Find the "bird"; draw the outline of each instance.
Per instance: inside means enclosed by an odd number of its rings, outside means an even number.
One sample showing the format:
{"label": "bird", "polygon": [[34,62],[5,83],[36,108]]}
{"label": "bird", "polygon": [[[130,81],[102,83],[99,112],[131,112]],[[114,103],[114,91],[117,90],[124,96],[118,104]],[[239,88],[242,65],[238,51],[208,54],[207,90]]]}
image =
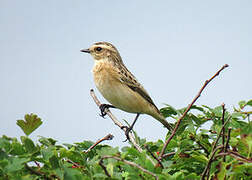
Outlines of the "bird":
{"label": "bird", "polygon": [[95,85],[104,98],[111,104],[103,104],[100,106],[101,112],[101,116],[106,116],[105,109],[108,108],[117,108],[127,112],[137,114],[131,126],[127,128],[126,135],[128,138],[128,134],[132,129],[140,114],[146,114],[151,116],[163,124],[168,130],[172,130],[171,125],[166,121],[164,116],[160,112],[156,105],[154,103],[150,96],[144,88],[138,81],[135,77],[128,69],[123,62],[119,52],[114,45],[108,42],[96,42],[87,49],[82,49],[81,52],[88,53],[93,57],[95,63],[94,64],[92,71]]}

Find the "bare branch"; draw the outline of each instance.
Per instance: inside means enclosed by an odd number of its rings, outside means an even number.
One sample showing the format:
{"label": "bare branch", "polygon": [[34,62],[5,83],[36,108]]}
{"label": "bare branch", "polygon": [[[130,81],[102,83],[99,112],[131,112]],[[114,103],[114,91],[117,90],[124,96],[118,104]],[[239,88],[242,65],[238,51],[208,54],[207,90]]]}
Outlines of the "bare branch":
{"label": "bare branch", "polygon": [[165,158],[176,154],[176,152],[169,152],[171,153],[167,153],[162,156],[162,158]]}
{"label": "bare branch", "polygon": [[99,164],[102,168],[107,176],[110,177],[112,176],[108,173],[108,172],[104,164],[103,163],[103,157],[99,162]]}
{"label": "bare branch", "polygon": [[220,149],[224,147],[222,145],[217,147],[213,150],[215,151],[212,151],[210,156],[209,159],[208,163],[204,170],[202,174],[201,180],[205,180],[204,179],[209,170],[213,159],[215,154],[219,148]]}
{"label": "bare branch", "polygon": [[238,160],[249,163],[252,163],[252,160],[245,157],[241,155],[234,151],[230,151],[232,150],[226,152],[220,153],[215,156],[216,158],[220,156],[224,156],[228,155],[233,157],[237,159]]}
{"label": "bare branch", "polygon": [[159,158],[162,159],[162,157],[164,154],[165,150],[167,147],[169,143],[174,136],[181,122],[181,121],[186,115],[191,108],[192,106],[201,95],[202,92],[208,84],[210,82],[217,76],[218,76],[221,71],[228,67],[228,64],[225,64],[222,68],[215,73],[210,79],[205,81],[204,85],[203,85],[198,93],[191,103],[192,104],[189,104],[187,108],[183,114],[179,119],[177,122],[175,127],[174,130],[173,130],[171,135],[167,140],[164,145],[160,154]]}
{"label": "bare branch", "polygon": [[[123,128],[124,126],[120,121],[118,121],[116,117],[112,114],[110,110],[106,108],[105,111],[106,113],[111,119],[115,124],[116,125],[122,129],[122,127],[124,132],[126,132],[126,128]],[[129,134],[130,142],[133,143],[133,144],[138,151],[141,152],[143,151],[140,147],[136,142],[134,138],[132,133],[130,132]],[[93,89],[92,90],[91,88],[90,93],[93,99],[97,105],[99,108],[101,104],[100,102],[96,96]]]}
{"label": "bare branch", "polygon": [[230,115],[224,124],[223,124],[221,129],[217,137],[215,142],[214,143],[212,147],[212,152],[214,150],[219,140],[221,135],[222,135],[223,130],[225,127],[227,123],[228,123],[232,116]]}
{"label": "bare branch", "polygon": [[[222,119],[222,125],[224,125],[225,121],[225,114],[226,108],[225,110],[225,105],[226,104],[222,103],[222,116],[221,121]],[[222,144],[224,147],[225,141],[225,128],[223,128],[222,133]]]}
{"label": "bare branch", "polygon": [[31,174],[34,174],[42,177],[43,179],[48,180],[59,179],[60,180],[60,179],[57,175],[53,174],[47,176],[47,174],[43,172],[42,172],[39,170],[37,171],[31,167],[26,164],[25,163],[25,168],[30,171]]}
{"label": "bare branch", "polygon": [[165,168],[164,167],[161,162],[161,160],[157,159],[159,158],[155,156],[150,150],[147,144],[144,145],[144,146],[146,149],[151,155],[158,163],[158,164],[161,168]]}
{"label": "bare branch", "polygon": [[96,146],[103,141],[108,140],[112,140],[114,136],[112,134],[108,134],[108,135],[99,140],[91,146],[85,151],[83,152],[88,153],[90,151]]}
{"label": "bare branch", "polygon": [[79,164],[74,162],[69,159],[66,159],[67,162],[71,164],[73,164],[74,167],[72,167],[73,169],[75,167],[76,168],[84,168],[84,167],[79,165]]}
{"label": "bare branch", "polygon": [[139,165],[133,162],[125,160],[121,158],[113,156],[103,156],[100,161],[100,162],[104,160],[102,159],[106,159],[111,158],[116,160],[121,161],[124,163],[137,168],[145,173],[150,175],[152,176],[157,180],[158,180],[158,176],[155,174],[151,172]]}
{"label": "bare branch", "polygon": [[[228,128],[228,132],[227,139],[224,149],[224,153],[228,152],[227,151],[230,138],[231,129],[233,128]],[[225,155],[224,158],[225,160]]]}
{"label": "bare branch", "polygon": [[[222,127],[224,125],[225,121],[225,114],[226,108],[225,110],[225,105],[223,102],[221,106],[222,106],[222,117],[221,119],[222,123]],[[225,145],[225,126],[222,130],[222,144],[224,148]],[[223,160],[225,163],[225,157],[224,155]]]}
{"label": "bare branch", "polygon": [[200,148],[204,150],[207,155],[208,157],[210,153],[208,151],[200,142],[199,140],[194,141],[199,145]]}
{"label": "bare branch", "polygon": [[[106,114],[108,115],[115,124],[116,125],[122,130],[125,132],[126,132],[126,128],[123,128],[124,126],[121,122],[117,120],[117,118],[113,115],[109,109],[105,109]],[[133,132],[129,132],[129,137],[130,141],[133,145],[139,152],[143,152],[143,149],[138,145],[140,144],[137,144],[135,139],[132,133]],[[100,102],[96,96],[93,89],[92,90],[91,88],[90,93],[97,106],[100,107],[101,103]],[[147,158],[151,161],[154,166],[155,164],[155,163],[150,157],[146,155]]]}
{"label": "bare branch", "polygon": [[225,147],[223,145],[219,146],[217,146],[217,144],[222,134],[223,130],[225,127],[227,123],[228,123],[232,116],[229,116],[225,123],[223,124],[221,129],[212,147],[212,149],[209,159],[208,163],[204,170],[202,174],[201,180],[205,180],[204,179],[207,174],[209,174],[211,164],[213,160],[215,154],[218,149],[223,148]]}

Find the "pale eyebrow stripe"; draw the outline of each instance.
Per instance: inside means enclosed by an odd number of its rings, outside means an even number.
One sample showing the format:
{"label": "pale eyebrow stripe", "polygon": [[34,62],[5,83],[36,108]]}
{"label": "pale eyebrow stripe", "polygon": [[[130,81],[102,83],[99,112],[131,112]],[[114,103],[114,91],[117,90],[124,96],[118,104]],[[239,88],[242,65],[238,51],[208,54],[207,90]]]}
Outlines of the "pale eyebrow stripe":
{"label": "pale eyebrow stripe", "polygon": [[110,50],[114,52],[116,52],[116,50],[115,49],[111,47],[106,45],[101,44],[99,45],[94,45],[93,44],[94,48],[97,47],[99,47]]}

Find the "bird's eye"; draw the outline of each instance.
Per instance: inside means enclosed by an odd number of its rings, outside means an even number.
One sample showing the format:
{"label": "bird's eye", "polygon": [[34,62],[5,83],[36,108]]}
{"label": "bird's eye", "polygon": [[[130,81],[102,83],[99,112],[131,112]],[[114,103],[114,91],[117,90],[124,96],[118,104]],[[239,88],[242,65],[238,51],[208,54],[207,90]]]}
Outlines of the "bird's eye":
{"label": "bird's eye", "polygon": [[102,48],[101,47],[97,47],[96,50],[97,52],[98,50],[98,52],[102,50]]}

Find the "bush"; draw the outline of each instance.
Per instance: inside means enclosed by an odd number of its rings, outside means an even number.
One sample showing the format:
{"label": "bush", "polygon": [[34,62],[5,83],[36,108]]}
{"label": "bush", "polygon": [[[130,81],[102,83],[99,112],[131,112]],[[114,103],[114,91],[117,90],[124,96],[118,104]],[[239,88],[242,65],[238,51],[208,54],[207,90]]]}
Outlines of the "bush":
{"label": "bush", "polygon": [[[169,143],[162,157],[159,157],[165,142],[162,139],[155,142],[148,142],[144,139],[140,139],[135,132],[136,140],[144,151],[140,152],[132,145],[121,148],[104,145],[100,145],[98,141],[94,146],[94,142],[86,141],[70,144],[65,144],[59,145],[56,140],[50,138],[40,137],[36,143],[27,136],[42,124],[41,120],[35,114],[29,114],[25,116],[24,120],[18,120],[17,124],[22,128],[26,135],[20,137],[20,140],[3,135],[0,139],[0,179],[16,179],[20,180],[41,179],[103,179],[203,179],[245,179],[250,180],[252,176],[252,160],[251,156],[252,150],[252,126],[249,119],[251,111],[245,112],[246,107],[252,106],[252,100],[247,102],[243,101],[239,102],[239,108],[234,108],[234,112],[228,112],[223,105],[213,108],[205,106],[192,106],[193,111],[186,114],[174,136]],[[176,109],[168,105],[160,111],[167,117],[168,116],[177,120],[183,113],[185,109]],[[211,122],[211,129],[204,129],[204,123]],[[101,140],[107,140],[113,137],[109,135]],[[170,137],[171,133],[170,131],[166,137]]]}

